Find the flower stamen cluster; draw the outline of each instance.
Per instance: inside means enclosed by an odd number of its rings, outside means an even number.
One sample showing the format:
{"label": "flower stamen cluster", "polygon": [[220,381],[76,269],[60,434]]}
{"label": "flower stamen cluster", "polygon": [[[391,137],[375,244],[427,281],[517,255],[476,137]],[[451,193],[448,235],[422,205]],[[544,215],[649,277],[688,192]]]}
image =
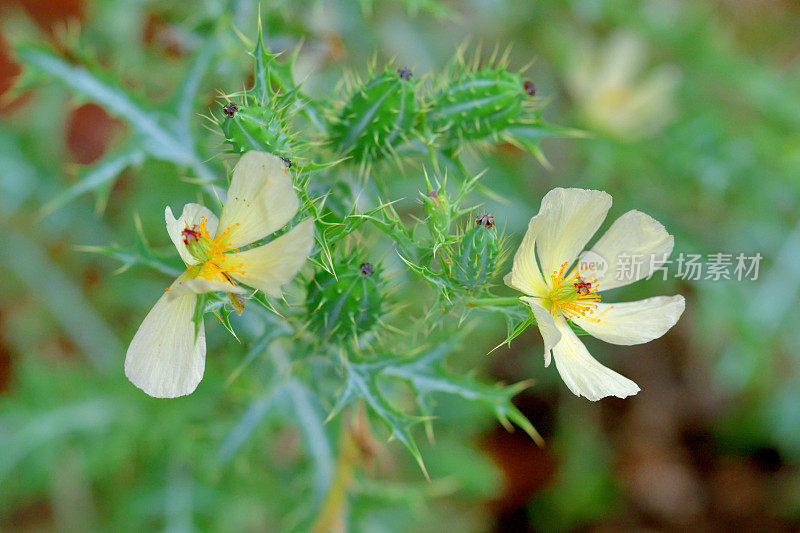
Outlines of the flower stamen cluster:
{"label": "flower stamen cluster", "polygon": [[553,272],[550,277],[552,287],[545,301],[549,303],[551,312],[556,317],[559,311],[566,316],[573,318],[577,317],[590,318],[592,314],[598,307],[595,302],[599,302],[601,298],[592,282],[584,280],[581,276],[580,268],[576,267],[568,276],[564,274],[568,263],[564,261],[558,271]]}

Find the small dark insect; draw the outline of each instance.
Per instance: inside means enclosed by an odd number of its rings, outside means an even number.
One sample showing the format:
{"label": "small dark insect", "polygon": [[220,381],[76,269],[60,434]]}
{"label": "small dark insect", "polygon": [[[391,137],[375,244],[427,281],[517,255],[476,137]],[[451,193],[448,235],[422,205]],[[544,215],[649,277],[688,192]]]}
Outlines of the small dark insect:
{"label": "small dark insect", "polygon": [[287,168],[291,168],[292,167],[292,163],[290,159],[285,157],[280,157],[284,164],[285,164]]}
{"label": "small dark insect", "polygon": [[233,118],[238,111],[238,105],[235,103],[231,102],[223,106],[223,113],[227,116],[231,118]]}
{"label": "small dark insect", "polygon": [[405,80],[409,80],[413,75],[412,71],[408,68],[404,67],[397,70],[398,74],[401,79]]}
{"label": "small dark insect", "polygon": [[480,226],[482,225],[488,229],[492,228],[494,225],[494,218],[492,214],[485,214],[479,215],[476,219],[476,224]]}
{"label": "small dark insect", "polygon": [[533,82],[529,80],[527,80],[526,82],[525,80],[523,87],[525,92],[530,96],[535,96],[536,92],[536,88]]}
{"label": "small dark insect", "polygon": [[573,285],[576,289],[578,294],[584,295],[588,295],[590,293],[591,283],[585,281],[581,278],[577,278],[580,280]]}
{"label": "small dark insect", "polygon": [[374,269],[371,263],[365,262],[360,265],[360,271],[362,275],[366,276],[370,276],[374,273]]}

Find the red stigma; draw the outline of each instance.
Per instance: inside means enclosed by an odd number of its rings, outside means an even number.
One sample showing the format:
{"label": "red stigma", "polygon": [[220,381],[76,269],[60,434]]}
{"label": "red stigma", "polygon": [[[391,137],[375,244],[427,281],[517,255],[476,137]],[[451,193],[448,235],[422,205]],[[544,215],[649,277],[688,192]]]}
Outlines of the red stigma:
{"label": "red stigma", "polygon": [[199,242],[201,235],[201,233],[197,225],[195,225],[191,228],[187,227],[181,233],[183,240],[184,244],[188,246],[189,244]]}
{"label": "red stigma", "polygon": [[576,288],[578,294],[584,295],[588,295],[590,293],[591,283],[583,281],[580,277],[578,282],[574,283],[574,287]]}
{"label": "red stigma", "polygon": [[494,218],[492,214],[484,214],[476,217],[476,224],[480,226],[483,225],[485,228],[490,229],[494,226]]}

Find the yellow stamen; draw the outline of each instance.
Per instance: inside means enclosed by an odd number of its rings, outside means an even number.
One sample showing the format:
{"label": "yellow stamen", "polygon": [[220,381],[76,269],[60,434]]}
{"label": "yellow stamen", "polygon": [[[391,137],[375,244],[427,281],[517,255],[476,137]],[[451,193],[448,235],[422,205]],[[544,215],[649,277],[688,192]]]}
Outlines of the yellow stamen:
{"label": "yellow stamen", "polygon": [[238,250],[229,245],[229,234],[234,227],[240,224],[234,224],[212,239],[207,228],[207,221],[205,217],[201,217],[197,231],[200,235],[198,243],[203,243],[202,255],[198,258],[200,262],[199,268],[193,277],[201,277],[208,280],[231,282],[230,273],[244,274],[242,262],[236,262]]}
{"label": "yellow stamen", "polygon": [[588,280],[581,277],[581,267],[576,267],[570,274],[565,276],[565,270],[569,263],[565,262],[561,266],[559,270],[552,273],[550,277],[551,281],[551,289],[545,300],[550,304],[549,309],[555,318],[559,312],[568,318],[583,318],[599,322],[599,318],[603,313],[595,317],[591,316],[598,307],[596,303],[600,301],[600,296],[597,292],[597,282]]}

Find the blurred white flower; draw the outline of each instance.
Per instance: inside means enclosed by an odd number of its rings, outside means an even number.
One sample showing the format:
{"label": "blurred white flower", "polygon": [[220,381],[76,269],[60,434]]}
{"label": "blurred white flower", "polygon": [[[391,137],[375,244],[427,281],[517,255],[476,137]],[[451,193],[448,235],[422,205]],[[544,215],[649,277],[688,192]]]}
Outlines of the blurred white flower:
{"label": "blurred white flower", "polygon": [[284,227],[298,213],[299,203],[287,166],[276,156],[262,152],[251,151],[243,155],[235,167],[226,201],[219,220],[209,209],[197,204],[186,204],[180,218],[176,220],[168,206],[165,212],[167,230],[187,268],[165,292],[147,315],[131,342],[126,355],[125,374],[132,383],[151,396],[171,398],[189,394],[194,391],[203,376],[206,350],[202,313],[196,318],[197,294],[215,291],[225,291],[231,294],[249,292],[234,282],[238,281],[276,297],[281,295],[281,287],[293,278],[309,256],[314,243],[314,225],[312,219],[306,219],[281,236],[263,245],[239,253],[238,248],[255,242]]}
{"label": "blurred white flower", "polygon": [[[639,211],[629,211],[617,219],[589,252],[585,252],[576,266],[570,270],[580,252],[602,224],[611,205],[611,196],[602,191],[556,188],[543,198],[539,213],[531,219],[527,232],[514,258],[512,270],[505,278],[506,284],[526,294],[521,299],[531,307],[544,341],[545,366],[549,366],[552,356],[565,383],[572,392],[593,401],[611,395],[623,398],[637,393],[640,389],[634,382],[603,366],[593,358],[566,321],[571,320],[592,336],[613,344],[630,345],[648,342],[661,336],[675,324],[684,310],[685,302],[683,296],[656,297],[634,302],[614,304],[602,303],[599,292],[626,285],[650,275],[672,251],[674,239],[659,222]],[[620,259],[635,255],[642,258],[640,269],[621,279],[618,275]],[[605,263],[599,268],[598,257]]]}
{"label": "blurred white flower", "polygon": [[566,78],[568,90],[579,107],[580,112],[591,128],[624,140],[636,140],[654,136],[672,120],[675,114],[675,102],[674,93],[680,78],[680,71],[673,65],[661,65],[646,73],[642,71],[647,58],[647,45],[642,39],[631,33],[619,32],[612,35],[603,43],[588,41],[579,42],[572,51],[567,67]]}

